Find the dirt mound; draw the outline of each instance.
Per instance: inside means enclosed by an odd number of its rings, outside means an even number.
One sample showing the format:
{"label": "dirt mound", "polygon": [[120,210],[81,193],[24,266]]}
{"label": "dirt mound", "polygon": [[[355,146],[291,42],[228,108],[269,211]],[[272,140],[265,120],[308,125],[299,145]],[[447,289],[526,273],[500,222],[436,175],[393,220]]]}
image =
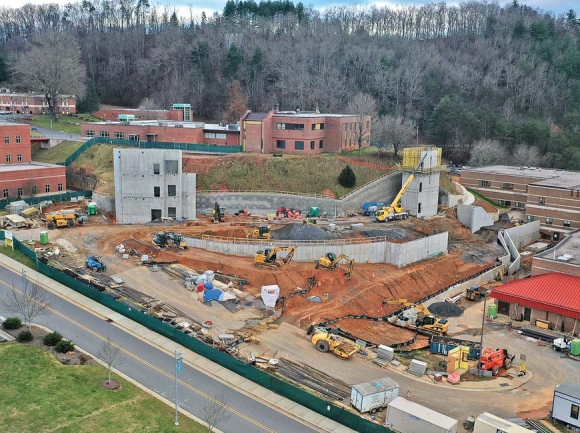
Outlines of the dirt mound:
{"label": "dirt mound", "polygon": [[283,240],[326,240],[331,239],[334,237],[317,225],[298,223],[293,224],[289,224],[279,229],[271,231],[272,239]]}
{"label": "dirt mound", "polygon": [[388,241],[395,242],[399,242],[408,241],[418,238],[415,234],[410,233],[407,229],[397,228],[396,229],[376,230],[378,229],[368,230],[363,230],[359,232],[362,235],[369,237],[386,237]]}
{"label": "dirt mound", "polygon": [[429,306],[429,311],[433,314],[437,316],[444,317],[459,317],[463,315],[463,309],[452,303],[444,302],[438,302],[440,303],[435,303]]}

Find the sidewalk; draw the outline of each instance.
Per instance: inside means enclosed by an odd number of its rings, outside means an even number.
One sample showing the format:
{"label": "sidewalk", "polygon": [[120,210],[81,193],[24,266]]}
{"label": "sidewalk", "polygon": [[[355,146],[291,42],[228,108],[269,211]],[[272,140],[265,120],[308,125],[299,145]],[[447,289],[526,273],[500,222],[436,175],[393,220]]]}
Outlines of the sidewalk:
{"label": "sidewalk", "polygon": [[0,265],[19,274],[25,268],[28,280],[41,286],[56,295],[95,315],[99,316],[145,342],[172,356],[176,349],[183,354],[184,360],[189,366],[196,369],[247,396],[313,429],[321,432],[344,433],[355,432],[355,431],[273,392],[189,350],[167,338],[162,336],[92,300],[24,265],[0,253]]}

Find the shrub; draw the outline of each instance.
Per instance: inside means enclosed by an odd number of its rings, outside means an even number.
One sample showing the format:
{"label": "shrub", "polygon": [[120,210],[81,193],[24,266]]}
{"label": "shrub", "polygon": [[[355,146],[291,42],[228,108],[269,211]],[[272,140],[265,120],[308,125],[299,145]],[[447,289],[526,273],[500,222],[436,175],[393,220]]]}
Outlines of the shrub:
{"label": "shrub", "polygon": [[3,323],[3,328],[7,330],[12,330],[19,329],[23,325],[21,320],[17,317],[8,317]]}
{"label": "shrub", "polygon": [[55,331],[44,336],[44,337],[43,341],[45,345],[50,346],[54,346],[58,344],[62,339],[63,338],[61,334]]}
{"label": "shrub", "polygon": [[17,340],[20,342],[29,342],[33,340],[34,338],[32,332],[28,330],[27,330],[20,332],[17,337]]}
{"label": "shrub", "polygon": [[55,351],[59,353],[65,353],[73,351],[75,347],[73,342],[68,340],[62,339],[54,346]]}
{"label": "shrub", "polygon": [[346,166],[341,172],[337,180],[342,187],[349,188],[354,187],[356,183],[356,176],[354,172],[350,166],[346,164]]}

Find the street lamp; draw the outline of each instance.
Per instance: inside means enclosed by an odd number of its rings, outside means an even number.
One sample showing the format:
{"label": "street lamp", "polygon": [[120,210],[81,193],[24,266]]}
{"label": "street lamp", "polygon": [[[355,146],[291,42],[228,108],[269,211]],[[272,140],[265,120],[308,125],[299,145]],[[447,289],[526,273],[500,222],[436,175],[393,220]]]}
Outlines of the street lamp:
{"label": "street lamp", "polygon": [[174,425],[177,426],[179,425],[178,414],[178,384],[177,375],[182,371],[183,363],[183,356],[175,350],[175,418]]}

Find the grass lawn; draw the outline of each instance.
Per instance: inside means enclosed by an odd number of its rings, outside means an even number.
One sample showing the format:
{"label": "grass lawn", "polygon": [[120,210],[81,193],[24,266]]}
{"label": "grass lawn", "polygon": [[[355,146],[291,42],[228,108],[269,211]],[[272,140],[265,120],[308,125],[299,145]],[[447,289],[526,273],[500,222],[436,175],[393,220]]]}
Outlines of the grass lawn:
{"label": "grass lawn", "polygon": [[472,190],[473,189],[465,188],[478,199],[482,201],[486,202],[490,204],[496,208],[500,210],[508,210],[511,208],[503,206],[497,204],[485,197]]}
{"label": "grass lawn", "polygon": [[104,389],[100,383],[107,378],[107,370],[99,365],[66,366],[57,361],[52,355],[41,348],[17,343],[3,343],[0,347],[0,375],[2,379],[0,431],[25,433],[46,431],[71,432],[172,432],[181,431],[194,433],[207,431],[207,429],[182,415],[179,426],[173,426],[174,416],[173,409],[124,380],[115,377],[122,385],[122,389],[116,392]]}
{"label": "grass lawn", "polygon": [[52,116],[48,114],[34,114],[31,123],[32,127],[33,126],[55,130],[73,134],[80,134],[80,125],[83,121],[79,118],[68,115],[59,115],[57,123],[51,123]]}
{"label": "grass lawn", "polygon": [[[29,267],[36,270],[36,263],[22,252],[16,249],[13,250],[9,247],[4,246],[3,241],[0,247],[0,254],[3,254],[19,262],[24,265]],[[24,241],[22,238],[18,240]]]}
{"label": "grass lawn", "polygon": [[80,148],[85,143],[78,141],[69,141],[67,140],[50,149],[42,149],[40,143],[32,143],[32,159],[35,161],[54,164],[62,162]]}

